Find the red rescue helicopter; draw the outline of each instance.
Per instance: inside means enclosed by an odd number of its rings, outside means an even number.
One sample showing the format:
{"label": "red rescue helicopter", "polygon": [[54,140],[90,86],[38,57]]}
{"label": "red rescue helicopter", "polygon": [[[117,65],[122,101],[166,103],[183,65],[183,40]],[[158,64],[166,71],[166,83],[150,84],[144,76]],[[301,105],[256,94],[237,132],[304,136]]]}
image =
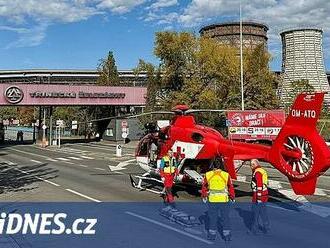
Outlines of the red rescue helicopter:
{"label": "red rescue helicopter", "polygon": [[[131,177],[132,185],[137,188],[151,191],[157,193],[162,193],[144,186],[144,181],[153,180],[161,183],[159,173],[159,167],[161,159],[171,149],[180,162],[178,166],[179,174],[176,179],[176,183],[201,185],[204,173],[209,169],[209,164],[215,157],[220,156],[224,157],[226,168],[232,179],[237,179],[234,160],[246,161],[255,158],[270,163],[288,178],[295,193],[301,195],[309,195],[314,194],[317,178],[325,172],[330,166],[330,150],[316,129],[316,125],[319,118],[325,93],[303,93],[297,96],[283,127],[272,146],[248,143],[229,140],[223,137],[221,133],[209,127],[198,125],[195,121],[193,114],[197,110],[191,110],[185,105],[176,106],[173,110],[174,116],[169,126],[159,129],[152,127],[147,135],[140,140],[136,152],[136,159],[139,166],[147,172],[140,176],[136,176],[138,182]],[[157,149],[154,158],[151,158],[152,144],[156,145]]]}

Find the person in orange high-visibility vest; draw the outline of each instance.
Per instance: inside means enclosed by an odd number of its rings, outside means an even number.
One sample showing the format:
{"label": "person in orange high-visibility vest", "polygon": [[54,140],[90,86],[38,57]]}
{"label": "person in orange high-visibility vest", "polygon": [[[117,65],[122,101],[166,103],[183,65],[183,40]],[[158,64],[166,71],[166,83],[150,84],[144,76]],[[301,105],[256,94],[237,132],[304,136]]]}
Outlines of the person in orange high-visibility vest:
{"label": "person in orange high-visibility vest", "polygon": [[256,159],[252,159],[250,165],[252,172],[251,188],[252,190],[252,209],[253,217],[251,227],[251,234],[256,234],[259,227],[258,219],[260,217],[263,223],[262,230],[265,233],[269,232],[270,228],[268,227],[270,226],[266,208],[266,204],[268,201],[269,196],[268,193],[268,176],[266,171],[260,165],[259,161]]}
{"label": "person in orange high-visibility vest", "polygon": [[176,161],[174,157],[173,156],[173,151],[169,150],[167,155],[164,156],[161,161],[160,174],[162,180],[164,184],[165,194],[164,200],[166,204],[168,204],[172,206],[174,206],[174,198],[172,190],[174,183],[175,178],[178,174],[178,171]]}
{"label": "person in orange high-visibility vest", "polygon": [[222,226],[222,236],[226,242],[231,240],[231,228],[229,216],[229,212],[230,208],[229,201],[235,201],[235,194],[233,185],[230,177],[228,173],[224,169],[224,163],[223,158],[219,157],[214,160],[212,164],[212,170],[206,173],[203,181],[202,188],[202,196],[204,202],[208,201],[209,211],[208,209],[209,224],[208,239],[212,240],[216,240],[218,212],[222,213],[221,214]]}

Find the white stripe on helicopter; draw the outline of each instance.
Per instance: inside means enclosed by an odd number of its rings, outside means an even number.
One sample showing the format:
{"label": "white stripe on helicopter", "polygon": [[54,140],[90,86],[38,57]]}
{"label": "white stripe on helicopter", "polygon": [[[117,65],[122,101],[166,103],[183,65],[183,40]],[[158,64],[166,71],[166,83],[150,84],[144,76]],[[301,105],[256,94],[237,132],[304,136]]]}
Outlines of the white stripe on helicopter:
{"label": "white stripe on helicopter", "polygon": [[173,152],[178,152],[178,148],[181,148],[181,154],[185,154],[185,158],[192,159],[196,158],[197,156],[204,146],[204,144],[199,144],[187,142],[177,141],[176,140],[172,147]]}

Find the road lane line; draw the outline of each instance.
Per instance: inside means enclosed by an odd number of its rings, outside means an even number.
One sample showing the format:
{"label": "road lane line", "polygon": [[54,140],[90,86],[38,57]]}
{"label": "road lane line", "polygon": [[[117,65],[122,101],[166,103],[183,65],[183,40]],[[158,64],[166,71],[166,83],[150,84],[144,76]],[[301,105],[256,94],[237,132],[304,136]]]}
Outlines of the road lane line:
{"label": "road lane line", "polygon": [[67,157],[74,160],[83,160],[81,158],[73,157]]}
{"label": "road lane line", "polygon": [[103,168],[102,168],[95,167],[94,169],[104,171],[106,170]]}
{"label": "road lane line", "polygon": [[100,201],[96,199],[83,194],[76,191],[70,189],[66,189],[66,191],[70,192],[77,195],[90,200],[96,202],[100,203],[102,201]]}
{"label": "road lane line", "polygon": [[57,187],[60,187],[60,185],[56,183],[50,181],[46,179],[43,179],[39,177],[36,177],[39,179],[43,181],[48,183]]}
{"label": "road lane line", "polygon": [[42,155],[34,153],[32,153],[24,151],[19,150],[12,148],[7,148],[7,149],[22,153],[34,156],[36,156],[46,159],[50,158],[49,157]]}
{"label": "road lane line", "polygon": [[[94,145],[81,145],[75,144],[75,146],[78,146],[86,148],[90,148],[100,150],[112,151],[110,150],[112,149],[103,147],[98,147]],[[88,152],[90,151],[84,150],[84,152]],[[117,146],[114,146],[110,148],[114,148]]]}
{"label": "road lane line", "polygon": [[30,159],[30,161],[36,163],[41,164],[43,162],[36,160]]}
{"label": "road lane line", "polygon": [[87,156],[85,156],[81,155],[80,157],[87,159],[94,160],[94,158]]}
{"label": "road lane line", "polygon": [[[33,177],[37,178],[37,179],[45,182],[54,186],[59,187],[60,187],[60,185],[51,181],[50,181],[46,179],[44,179],[40,177],[32,175]],[[14,169],[24,174],[29,175],[31,174],[29,173],[34,171],[32,170],[29,171],[29,172],[16,168]]]}
{"label": "road lane line", "polygon": [[65,158],[57,158],[58,160],[65,161],[69,161],[69,159]]}
{"label": "road lane line", "polygon": [[207,240],[191,234],[181,230],[168,225],[164,224],[160,222],[143,216],[136,214],[132,212],[126,211],[125,213],[129,215],[133,216],[142,220],[149,222],[167,229],[178,233],[191,238],[207,244],[210,245],[215,244],[212,242]]}

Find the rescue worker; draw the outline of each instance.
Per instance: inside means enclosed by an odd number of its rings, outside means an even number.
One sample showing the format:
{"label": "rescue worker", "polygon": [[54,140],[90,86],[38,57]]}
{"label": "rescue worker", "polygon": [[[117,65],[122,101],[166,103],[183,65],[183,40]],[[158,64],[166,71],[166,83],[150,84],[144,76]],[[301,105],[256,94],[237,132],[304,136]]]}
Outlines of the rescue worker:
{"label": "rescue worker", "polygon": [[160,175],[162,180],[164,184],[165,195],[164,199],[165,203],[172,206],[173,207],[175,207],[174,200],[174,198],[172,190],[174,183],[175,178],[178,174],[178,171],[176,161],[174,157],[173,156],[173,152],[171,149],[167,152],[169,153],[163,157],[161,161]]}
{"label": "rescue worker", "polygon": [[208,201],[208,205],[209,209],[208,211],[209,223],[208,239],[212,240],[216,240],[217,226],[217,222],[219,211],[221,215],[222,225],[222,235],[225,241],[227,242],[231,240],[231,228],[229,216],[230,206],[229,201],[234,201],[235,195],[234,188],[230,177],[228,173],[224,169],[224,163],[223,158],[219,157],[214,160],[212,164],[212,170],[206,173],[203,181],[202,188],[202,196],[204,202]]}
{"label": "rescue worker", "polygon": [[174,166],[177,167],[177,162],[174,156],[173,150],[171,149],[169,149],[167,153],[167,155],[163,156],[162,160],[161,158],[160,169],[163,169],[165,167],[165,163],[168,162],[170,166]]}
{"label": "rescue worker", "polygon": [[270,229],[270,225],[268,217],[266,208],[266,204],[268,201],[269,196],[268,195],[268,178],[267,173],[260,165],[258,159],[252,159],[250,163],[250,167],[252,171],[251,190],[252,188],[252,212],[253,216],[252,220],[251,229],[249,233],[256,234],[258,230],[259,226],[258,220],[260,216],[262,223],[262,230],[264,233],[268,233]]}

